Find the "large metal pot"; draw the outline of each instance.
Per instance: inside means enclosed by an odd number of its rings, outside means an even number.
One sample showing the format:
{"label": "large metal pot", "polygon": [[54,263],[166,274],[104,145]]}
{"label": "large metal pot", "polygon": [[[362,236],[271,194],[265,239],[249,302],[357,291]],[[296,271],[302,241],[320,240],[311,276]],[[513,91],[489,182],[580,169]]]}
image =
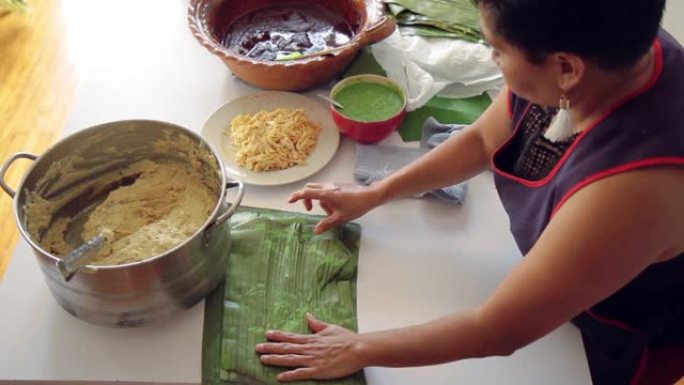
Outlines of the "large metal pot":
{"label": "large metal pot", "polygon": [[[180,126],[158,121],[131,120],[108,123],[88,128],[62,140],[39,157],[24,153],[15,154],[0,167],[0,185],[14,200],[14,210],[17,224],[22,235],[32,248],[52,294],[62,307],[79,319],[104,326],[136,326],[167,317],[180,310],[190,308],[208,294],[224,276],[230,247],[229,227],[226,222],[238,207],[244,194],[244,185],[240,182],[227,181],[220,157],[214,148],[200,136]],[[85,265],[67,282],[56,265],[59,258],[47,251],[30,234],[27,225],[31,220],[27,214],[26,203],[30,193],[38,193],[41,198],[48,198],[93,181],[104,172],[123,167],[142,159],[169,159],[181,161],[195,159],[195,163],[217,186],[216,203],[212,212],[200,229],[176,247],[164,253],[139,262],[112,266]],[[21,158],[36,160],[31,169],[27,172],[15,193],[5,182],[6,171],[13,162]],[[74,165],[78,178],[68,177],[59,169],[67,162]],[[227,203],[227,188],[238,187],[237,197],[231,205]],[[86,206],[82,194],[69,203],[70,207]],[[160,146],[159,143],[176,143],[185,142],[185,149]]]}
{"label": "large metal pot", "polygon": [[252,11],[278,5],[303,4],[310,7],[311,2],[303,0],[190,0],[188,10],[188,20],[191,31],[200,44],[219,57],[237,77],[250,84],[264,89],[288,91],[299,91],[314,88],[330,81],[342,74],[363,47],[379,41],[390,35],[396,28],[394,20],[385,14],[383,0],[321,0],[314,2],[342,16],[352,28],[354,35],[350,43],[330,51],[302,59],[286,61],[264,61],[252,59],[238,54],[233,50],[222,45],[221,41],[226,28],[237,18]]}

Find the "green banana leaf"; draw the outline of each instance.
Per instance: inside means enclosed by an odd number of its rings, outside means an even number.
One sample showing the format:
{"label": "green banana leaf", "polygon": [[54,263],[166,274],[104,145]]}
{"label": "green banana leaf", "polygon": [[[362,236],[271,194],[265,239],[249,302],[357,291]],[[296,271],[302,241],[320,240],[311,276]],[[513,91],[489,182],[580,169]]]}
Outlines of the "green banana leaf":
{"label": "green banana leaf", "polygon": [[[450,32],[463,32],[467,38],[466,40],[477,41],[482,40],[479,21],[479,11],[470,0],[385,0],[389,12],[394,15],[399,26],[428,26]],[[425,32],[424,36],[435,36],[434,34],[429,35]]]}
{"label": "green banana leaf", "polygon": [[396,21],[403,26],[409,26],[420,25],[433,27],[447,31],[468,34],[479,37],[479,30],[460,24],[453,24],[408,11],[407,12],[403,12],[396,17]]}
{"label": "green banana leaf", "polygon": [[476,35],[466,32],[459,32],[449,31],[434,27],[425,25],[399,25],[399,30],[402,35],[416,35],[428,37],[441,37],[458,39],[475,43],[483,43],[482,36],[478,34]]}
{"label": "green banana leaf", "polygon": [[394,3],[386,3],[388,9],[391,15],[396,16],[403,12],[407,10],[408,9],[402,6],[402,5]]}
{"label": "green banana leaf", "polygon": [[[352,223],[316,236],[312,229],[321,217],[255,208],[242,208],[231,219],[232,246],[225,282],[207,299],[205,313],[203,368],[203,384],[215,385],[230,384],[261,385],[277,384],[276,375],[284,370],[262,365],[254,350],[255,344],[265,341],[264,332],[270,328],[300,333],[310,333],[304,316],[309,311],[319,319],[356,330],[356,273],[361,226]],[[359,372],[353,376],[324,383],[347,385],[365,384],[363,373]],[[319,381],[304,381],[293,384],[317,384]]]}
{"label": "green banana leaf", "polygon": [[460,24],[479,30],[479,11],[470,0],[385,0],[386,3],[395,3],[415,13],[453,24]]}
{"label": "green banana leaf", "polygon": [[441,123],[446,123],[469,124],[475,121],[491,103],[491,98],[486,94],[472,97],[460,99],[445,98],[436,96],[432,98],[423,106],[407,114],[399,129],[400,134],[404,142],[414,141],[418,141],[421,139],[423,123],[431,116]]}

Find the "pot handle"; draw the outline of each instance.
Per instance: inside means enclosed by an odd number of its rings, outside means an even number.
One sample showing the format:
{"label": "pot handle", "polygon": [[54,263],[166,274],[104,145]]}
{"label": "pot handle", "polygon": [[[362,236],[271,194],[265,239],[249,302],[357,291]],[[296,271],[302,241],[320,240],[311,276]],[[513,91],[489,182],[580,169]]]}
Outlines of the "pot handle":
{"label": "pot handle", "polygon": [[10,166],[18,159],[23,158],[32,160],[36,160],[37,156],[32,154],[26,153],[17,153],[4,162],[0,168],[0,187],[13,199],[16,193],[5,181],[5,176]]}
{"label": "pot handle", "polygon": [[211,229],[222,224],[232,216],[239,207],[242,200],[244,196],[245,190],[245,186],[243,182],[239,181],[234,181],[226,183],[225,189],[227,190],[234,187],[238,187],[238,191],[236,200],[232,203],[230,208],[225,212],[220,215],[212,224],[210,224],[207,230]]}
{"label": "pot handle", "polygon": [[396,27],[396,23],[392,17],[388,16],[384,8],[386,2],[377,0],[366,0],[366,8],[369,19],[370,20],[364,31],[363,41],[365,45],[376,43],[384,39],[393,33]]}

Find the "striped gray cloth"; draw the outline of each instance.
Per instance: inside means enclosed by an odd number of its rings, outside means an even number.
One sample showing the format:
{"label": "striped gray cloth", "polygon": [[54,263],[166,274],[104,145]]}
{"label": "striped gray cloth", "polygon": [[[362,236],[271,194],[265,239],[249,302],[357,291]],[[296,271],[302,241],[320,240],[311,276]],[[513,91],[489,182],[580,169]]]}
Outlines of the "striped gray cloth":
{"label": "striped gray cloth", "polygon": [[[353,177],[360,183],[366,185],[382,179],[416,159],[447,139],[452,134],[467,126],[458,124],[443,124],[431,117],[425,121],[422,130],[422,136],[420,148],[408,148],[378,145],[365,145],[357,144],[357,161]],[[458,184],[437,189],[429,192],[416,195],[420,198],[426,194],[431,194],[444,201],[461,204],[464,200],[467,192],[467,183]]]}

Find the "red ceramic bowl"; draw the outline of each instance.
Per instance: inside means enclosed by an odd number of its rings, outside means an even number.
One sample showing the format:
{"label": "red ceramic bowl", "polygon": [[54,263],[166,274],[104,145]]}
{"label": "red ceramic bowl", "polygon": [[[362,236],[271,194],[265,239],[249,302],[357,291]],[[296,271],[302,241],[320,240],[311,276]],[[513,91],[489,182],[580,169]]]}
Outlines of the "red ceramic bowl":
{"label": "red ceramic bowl", "polygon": [[360,143],[367,144],[375,143],[384,139],[388,136],[400,126],[404,119],[406,114],[406,96],[402,88],[394,81],[386,77],[375,75],[365,74],[348,77],[337,83],[332,89],[330,93],[330,98],[334,100],[337,94],[345,88],[351,85],[361,83],[376,83],[384,86],[398,93],[403,98],[403,104],[401,108],[389,118],[379,121],[362,121],[354,119],[344,115],[344,109],[340,110],[331,104],[331,111],[334,122],[341,133],[350,138]]}

